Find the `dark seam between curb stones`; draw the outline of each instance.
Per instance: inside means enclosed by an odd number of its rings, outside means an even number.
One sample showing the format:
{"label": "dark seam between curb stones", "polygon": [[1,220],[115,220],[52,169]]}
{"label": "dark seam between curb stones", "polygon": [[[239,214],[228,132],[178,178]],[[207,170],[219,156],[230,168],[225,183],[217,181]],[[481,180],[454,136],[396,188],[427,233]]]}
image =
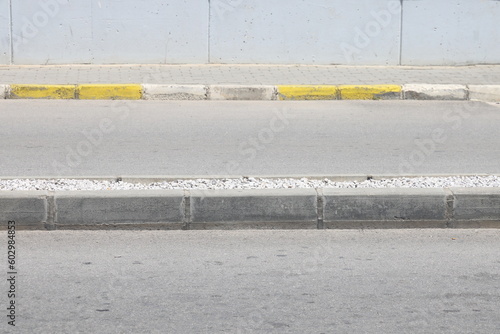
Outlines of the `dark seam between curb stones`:
{"label": "dark seam between curb stones", "polygon": [[[78,85],[75,85],[75,98],[76,100],[80,100],[80,90],[78,89]],[[143,96],[142,91],[141,93],[141,99]]]}
{"label": "dark seam between curb stones", "polygon": [[49,195],[46,196],[47,214],[47,219],[44,225],[47,230],[56,230],[57,228],[56,221],[57,217],[57,209],[55,201],[55,195],[53,191],[49,191]]}
{"label": "dark seam between curb stones", "polygon": [[317,196],[316,194],[317,199],[316,203],[317,221],[317,229],[324,229],[324,206],[325,202],[323,194],[323,189],[321,188],[317,188],[316,191]]}
{"label": "dark seam between curb stones", "polygon": [[446,222],[446,226],[447,228],[451,228],[453,224],[454,220],[454,213],[455,197],[451,189],[447,188],[443,189],[446,195],[445,198],[446,203],[445,210],[446,208],[445,216],[447,221]]}
{"label": "dark seam between curb stones", "polygon": [[189,190],[184,190],[184,194],[182,204],[184,210],[183,211],[183,225],[182,229],[185,230],[190,230],[191,228],[191,195]]}

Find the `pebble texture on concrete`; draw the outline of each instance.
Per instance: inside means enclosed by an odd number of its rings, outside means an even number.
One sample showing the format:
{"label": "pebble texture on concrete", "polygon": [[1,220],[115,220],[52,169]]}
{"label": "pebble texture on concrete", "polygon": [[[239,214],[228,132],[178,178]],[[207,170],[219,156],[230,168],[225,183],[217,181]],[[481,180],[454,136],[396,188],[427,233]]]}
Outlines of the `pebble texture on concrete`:
{"label": "pebble texture on concrete", "polygon": [[373,179],[361,181],[350,181],[340,182],[327,179],[313,179],[303,178],[299,179],[287,178],[255,178],[251,177],[235,179],[182,179],[173,181],[151,182],[130,182],[103,180],[65,179],[26,179],[0,180],[0,190],[12,191],[17,190],[73,191],[126,190],[155,190],[186,189],[213,190],[236,189],[287,189],[336,188],[440,188],[461,187],[465,188],[484,187],[500,187],[500,177],[493,175],[488,176],[466,176],[401,178],[383,179]]}

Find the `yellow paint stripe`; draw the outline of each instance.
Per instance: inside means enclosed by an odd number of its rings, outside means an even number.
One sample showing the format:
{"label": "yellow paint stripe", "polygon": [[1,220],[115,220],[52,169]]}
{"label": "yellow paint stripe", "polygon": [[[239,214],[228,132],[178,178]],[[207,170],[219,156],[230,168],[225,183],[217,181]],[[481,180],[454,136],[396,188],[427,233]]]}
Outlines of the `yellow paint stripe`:
{"label": "yellow paint stripe", "polygon": [[278,95],[280,100],[334,100],[338,99],[338,87],[331,85],[278,85]]}
{"label": "yellow paint stripe", "polygon": [[142,97],[142,86],[139,84],[84,84],[77,86],[77,98],[84,100],[140,100]]}
{"label": "yellow paint stripe", "polygon": [[344,85],[340,86],[339,85],[340,95],[341,100],[370,100],[393,99],[401,99],[401,94],[402,88],[398,85]]}
{"label": "yellow paint stripe", "polygon": [[19,84],[11,84],[10,87],[10,98],[13,99],[75,99],[75,85],[41,85]]}

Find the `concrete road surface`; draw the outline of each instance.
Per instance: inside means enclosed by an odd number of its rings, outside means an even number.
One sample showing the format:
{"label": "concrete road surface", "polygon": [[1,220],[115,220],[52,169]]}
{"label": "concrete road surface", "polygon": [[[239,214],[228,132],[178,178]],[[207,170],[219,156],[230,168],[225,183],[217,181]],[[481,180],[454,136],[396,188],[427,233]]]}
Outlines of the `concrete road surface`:
{"label": "concrete road surface", "polygon": [[16,328],[7,325],[7,235],[3,232],[0,245],[4,253],[0,303],[2,311],[0,333],[336,333],[476,333],[500,333],[500,230],[385,230],[379,231],[242,231],[233,232],[207,231],[202,232],[128,231],[67,231],[39,232],[17,231]]}
{"label": "concrete road surface", "polygon": [[226,176],[243,175],[258,176],[269,175],[424,174],[457,174],[500,173],[500,106],[478,102],[380,101],[262,102],[222,101],[183,102],[141,101],[20,101],[0,100],[0,176],[26,177],[47,176],[54,177],[85,176],[222,175]]}

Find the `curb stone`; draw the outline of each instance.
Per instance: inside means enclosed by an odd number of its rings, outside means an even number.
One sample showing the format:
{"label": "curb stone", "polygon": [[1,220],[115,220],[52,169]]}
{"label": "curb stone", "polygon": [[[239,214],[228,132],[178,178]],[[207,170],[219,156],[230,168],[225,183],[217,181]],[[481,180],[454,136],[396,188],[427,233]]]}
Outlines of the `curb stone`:
{"label": "curb stone", "polygon": [[339,100],[339,89],[337,86],[323,85],[278,85],[277,88],[277,92],[280,100]]}
{"label": "curb stone", "polygon": [[44,224],[48,219],[48,215],[47,198],[50,194],[45,191],[22,191],[10,192],[0,191],[0,222],[2,222],[1,226],[5,229],[8,221],[15,221],[20,223],[19,225],[26,229],[44,229]]}
{"label": "curb stone", "polygon": [[8,90],[9,86],[7,85],[0,85],[0,99],[6,99],[8,95]]}
{"label": "curb stone", "polygon": [[453,188],[452,190],[454,198],[453,209],[453,215],[456,220],[455,225],[457,227],[463,227],[464,221],[470,224],[475,224],[475,222],[490,222],[490,224],[500,224],[500,188],[493,188],[486,192],[480,192],[467,188]]}
{"label": "curb stone", "polygon": [[5,229],[7,220],[15,220],[19,229],[209,229],[317,229],[438,228],[500,228],[500,188],[467,188],[423,189],[394,188],[382,189],[342,189],[323,188],[317,189],[223,190],[193,190],[189,191],[177,190],[99,191],[58,191],[54,192],[38,191],[0,191],[0,211],[1,229]]}
{"label": "curb stone", "polygon": [[500,102],[500,85],[469,85],[469,99],[475,101]]}
{"label": "curb stone", "polygon": [[184,190],[157,191],[140,191],[98,192],[89,191],[73,192],[54,192],[54,203],[56,210],[53,222],[46,222],[59,227],[85,225],[95,226],[100,224],[115,225],[152,224],[170,225],[170,229],[182,229]]}
{"label": "curb stone", "polygon": [[395,228],[414,227],[445,228],[447,223],[446,194],[443,189],[418,189],[418,190],[403,188],[374,189],[370,188],[362,189],[333,189],[323,189],[323,193],[325,206],[324,223],[325,228]]}
{"label": "curb stone", "polygon": [[23,84],[21,85],[10,85],[8,92],[8,98],[13,99],[76,99],[76,85],[35,85]]}
{"label": "curb stone", "polygon": [[275,86],[253,85],[248,86],[236,85],[208,85],[208,100],[254,100],[269,101],[277,99],[277,90]]}
{"label": "curb stone", "polygon": [[208,87],[201,85],[169,85],[147,84],[142,85],[143,91],[143,99],[146,100],[206,100],[208,97]]}
{"label": "curb stone", "polygon": [[237,228],[288,228],[317,229],[316,193],[314,189],[277,189],[273,190],[242,190],[208,191],[195,190],[191,191],[191,216],[190,229],[211,229],[220,227],[232,229]]}
{"label": "curb stone", "polygon": [[138,84],[82,84],[76,86],[76,98],[82,100],[138,100],[142,99],[142,92],[143,90],[142,85]]}
{"label": "curb stone", "polygon": [[339,99],[344,100],[401,100],[402,96],[402,87],[399,85],[340,85],[339,88]]}
{"label": "curb stone", "polygon": [[464,85],[439,85],[435,84],[431,85],[427,84],[409,84],[403,85],[404,99],[407,100],[468,100],[468,88]]}
{"label": "curb stone", "polygon": [[280,100],[422,100],[469,100],[489,102],[500,102],[500,85],[454,85],[416,84],[394,85],[243,85],[189,85],[149,84],[88,84],[66,85],[26,85],[0,85],[0,99],[79,99],[102,100],[259,100],[263,101]]}

